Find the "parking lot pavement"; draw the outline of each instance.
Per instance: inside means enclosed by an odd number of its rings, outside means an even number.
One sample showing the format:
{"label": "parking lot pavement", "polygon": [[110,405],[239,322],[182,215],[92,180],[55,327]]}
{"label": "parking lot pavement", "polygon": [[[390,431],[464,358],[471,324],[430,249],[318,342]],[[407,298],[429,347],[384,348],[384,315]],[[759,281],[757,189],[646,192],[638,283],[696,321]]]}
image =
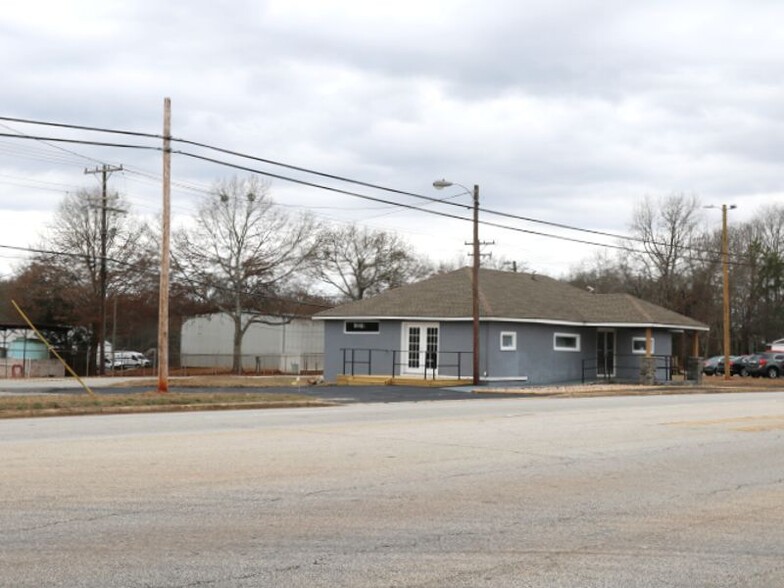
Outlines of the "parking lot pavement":
{"label": "parking lot pavement", "polygon": [[[540,386],[511,387],[505,388],[494,386],[466,386],[442,388],[407,386],[362,386],[298,385],[267,387],[222,387],[210,386],[199,388],[177,386],[177,378],[169,380],[170,391],[186,394],[191,393],[290,394],[295,393],[342,404],[361,403],[392,403],[487,398],[513,398],[517,397],[626,395],[675,393],[688,394],[752,391],[774,391],[784,389],[784,379],[735,378],[729,383],[716,378],[708,378],[700,387],[678,386],[670,388],[659,386],[650,387],[588,384],[584,385]],[[0,396],[27,394],[83,394],[80,383],[75,378],[43,378],[39,379],[16,379],[0,380]],[[144,387],[138,377],[114,377],[92,377],[83,379],[94,392],[102,394],[139,393],[154,389],[147,377]]]}
{"label": "parking lot pavement", "polygon": [[[170,391],[179,393],[202,392],[219,393],[300,394],[328,401],[342,403],[372,403],[413,402],[467,399],[483,397],[503,397],[509,395],[491,393],[473,394],[474,387],[442,388],[403,386],[332,386],[328,385],[308,386],[291,386],[244,388],[237,387],[209,388],[177,387],[175,379],[170,384]],[[39,394],[77,394],[83,392],[79,382],[72,378],[49,378],[47,379],[24,379],[0,381],[0,395]],[[140,387],[136,378],[109,378],[91,377],[83,380],[95,393],[106,394],[135,393],[148,391],[150,387]]]}

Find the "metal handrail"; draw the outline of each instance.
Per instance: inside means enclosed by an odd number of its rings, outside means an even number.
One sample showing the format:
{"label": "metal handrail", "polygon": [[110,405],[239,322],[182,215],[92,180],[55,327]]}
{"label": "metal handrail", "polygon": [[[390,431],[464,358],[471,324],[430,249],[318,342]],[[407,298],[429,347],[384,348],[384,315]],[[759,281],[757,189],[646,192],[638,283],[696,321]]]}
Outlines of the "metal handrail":
{"label": "metal handrail", "polygon": [[[428,371],[432,379],[436,379],[436,375],[439,369],[446,368],[456,368],[458,379],[462,379],[462,363],[465,356],[472,356],[472,351],[429,351],[401,349],[344,348],[343,348],[342,347],[343,365],[343,373],[348,375],[355,376],[359,368],[363,368],[363,375],[373,375],[374,366],[383,365],[388,358],[378,359],[379,353],[387,356],[391,353],[391,377],[403,375],[403,368],[408,366],[407,362],[402,360],[412,353],[424,354],[422,370],[424,379],[428,379]],[[450,357],[455,357],[456,361],[452,363],[444,363]]]}
{"label": "metal handrail", "polygon": [[[604,366],[604,375],[599,375],[599,367],[598,357],[586,358],[582,360],[582,382],[584,383],[590,379],[588,376],[591,372],[595,373],[593,379],[613,380],[619,369],[623,370],[636,369],[640,367],[639,361],[647,356],[640,354],[617,354],[613,356],[613,374],[608,374],[609,363],[606,362]],[[663,376],[662,380],[667,381],[672,380],[673,363],[673,357],[668,355],[650,355],[656,360],[655,371],[656,374],[663,372]]]}

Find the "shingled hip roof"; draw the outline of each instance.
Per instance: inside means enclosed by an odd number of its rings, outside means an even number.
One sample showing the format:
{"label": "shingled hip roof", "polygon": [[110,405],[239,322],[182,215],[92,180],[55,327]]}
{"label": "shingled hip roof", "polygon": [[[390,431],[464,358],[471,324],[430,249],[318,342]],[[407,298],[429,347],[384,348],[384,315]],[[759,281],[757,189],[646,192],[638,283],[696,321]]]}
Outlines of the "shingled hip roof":
{"label": "shingled hip roof", "polygon": [[[709,330],[706,324],[627,294],[599,294],[591,293],[546,276],[481,269],[479,280],[481,318],[503,321],[584,325],[653,326],[694,330]],[[361,318],[419,320],[469,320],[472,316],[472,268],[462,268],[452,272],[436,275],[422,281],[387,291],[369,299],[351,302],[316,314],[313,318],[324,320]]]}

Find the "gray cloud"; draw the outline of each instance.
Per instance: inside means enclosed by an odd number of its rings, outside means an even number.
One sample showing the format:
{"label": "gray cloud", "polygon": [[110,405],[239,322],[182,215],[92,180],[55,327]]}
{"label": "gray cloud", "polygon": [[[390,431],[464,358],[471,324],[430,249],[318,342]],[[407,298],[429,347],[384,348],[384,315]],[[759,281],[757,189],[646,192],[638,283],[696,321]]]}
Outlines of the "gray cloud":
{"label": "gray cloud", "polygon": [[[740,205],[738,218],[782,196],[778,157],[782,149],[784,41],[777,29],[784,11],[776,2],[599,2],[430,0],[366,3],[352,1],[270,0],[263,2],[70,2],[35,0],[9,9],[0,28],[0,65],[5,75],[0,114],[160,133],[163,96],[172,96],[174,135],[433,196],[429,182],[442,175],[465,184],[480,183],[486,207],[603,230],[624,231],[634,202],[645,195],[692,192],[712,202],[731,199]],[[309,206],[332,221],[364,221],[420,240],[437,256],[433,235],[446,251],[459,251],[465,238],[451,222],[404,212],[377,217],[372,206],[348,197],[313,191],[277,180],[272,191],[283,204]],[[16,149],[0,140],[0,205],[5,211],[54,210],[50,195],[40,197],[40,184],[29,182],[29,196],[3,176],[45,177],[71,185],[85,182],[82,160],[52,161],[47,147]],[[502,251],[524,251],[530,267],[561,267],[583,256],[585,248],[557,243],[531,246],[532,237],[489,229]],[[159,155],[74,146],[77,152],[159,174]],[[176,157],[175,178],[206,187],[232,171]],[[116,178],[147,211],[158,205],[159,189],[152,183]],[[193,192],[178,191],[178,215],[187,216]]]}

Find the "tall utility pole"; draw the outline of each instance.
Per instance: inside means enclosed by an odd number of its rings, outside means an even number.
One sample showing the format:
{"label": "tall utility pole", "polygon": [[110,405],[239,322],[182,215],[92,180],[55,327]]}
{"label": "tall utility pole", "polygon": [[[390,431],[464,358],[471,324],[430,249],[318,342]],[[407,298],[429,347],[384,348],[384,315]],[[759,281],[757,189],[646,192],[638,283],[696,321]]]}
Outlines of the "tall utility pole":
{"label": "tall utility pole", "polygon": [[[724,362],[724,380],[730,380],[732,375],[731,371],[730,356],[730,303],[729,280],[729,256],[727,211],[736,208],[736,205],[728,205],[724,204],[720,207],[722,212],[722,258],[723,280],[723,340]],[[704,208],[720,208],[717,206],[711,205]]]}
{"label": "tall utility pole", "polygon": [[[723,277],[723,334],[724,356],[724,380],[731,380],[731,366],[729,357],[730,353],[730,305],[728,257],[729,257],[728,236],[728,224],[727,217],[728,205],[722,204],[722,255]],[[730,209],[736,208],[733,204]]]}
{"label": "tall utility pole", "polygon": [[107,199],[107,184],[109,175],[113,172],[123,170],[123,166],[111,166],[104,163],[101,167],[97,167],[93,170],[85,169],[84,174],[102,174],[101,219],[100,237],[101,241],[100,266],[100,296],[99,339],[99,375],[105,375],[106,311],[107,253],[107,212],[108,208]]}
{"label": "tall utility pole", "polygon": [[169,269],[170,247],[170,195],[171,173],[171,98],[164,98],[163,163],[163,187],[161,261],[159,296],[159,318],[157,359],[158,357],[158,393],[168,393],[169,343]]}

